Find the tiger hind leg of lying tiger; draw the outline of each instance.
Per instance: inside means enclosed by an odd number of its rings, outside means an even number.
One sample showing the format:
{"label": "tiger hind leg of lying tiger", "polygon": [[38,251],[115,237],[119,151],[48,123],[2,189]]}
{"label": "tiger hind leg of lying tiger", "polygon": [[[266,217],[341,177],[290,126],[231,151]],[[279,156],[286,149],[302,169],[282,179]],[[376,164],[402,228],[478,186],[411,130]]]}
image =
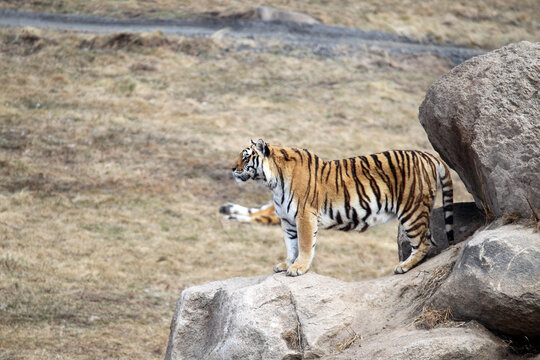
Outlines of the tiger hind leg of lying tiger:
{"label": "tiger hind leg of lying tiger", "polygon": [[219,212],[225,215],[225,219],[235,221],[253,223],[258,223],[268,225],[279,225],[281,221],[279,217],[276,215],[273,203],[271,202],[259,208],[249,208],[233,203],[226,203],[219,208]]}

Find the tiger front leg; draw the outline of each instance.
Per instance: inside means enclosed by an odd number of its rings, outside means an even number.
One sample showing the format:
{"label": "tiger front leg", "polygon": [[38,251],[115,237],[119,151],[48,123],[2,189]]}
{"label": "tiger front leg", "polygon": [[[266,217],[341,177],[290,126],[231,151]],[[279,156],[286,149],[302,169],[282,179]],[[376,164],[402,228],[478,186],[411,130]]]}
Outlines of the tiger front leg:
{"label": "tiger front leg", "polygon": [[298,234],[297,229],[295,224],[290,223],[287,221],[282,221],[282,227],[284,234],[284,240],[287,252],[287,257],[285,261],[277,264],[272,271],[277,272],[282,272],[287,270],[296,259],[298,256],[299,251],[298,246]]}
{"label": "tiger front leg", "polygon": [[298,238],[299,252],[298,256],[292,265],[287,270],[287,276],[298,276],[306,273],[309,269],[314,258],[316,241],[317,225],[317,218],[310,214],[297,217]]}

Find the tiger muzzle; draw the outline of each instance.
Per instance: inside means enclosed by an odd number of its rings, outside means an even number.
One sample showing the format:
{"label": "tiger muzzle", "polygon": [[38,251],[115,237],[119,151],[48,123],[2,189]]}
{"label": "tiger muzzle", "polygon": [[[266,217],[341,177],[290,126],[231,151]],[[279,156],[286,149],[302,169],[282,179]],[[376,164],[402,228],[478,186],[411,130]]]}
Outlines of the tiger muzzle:
{"label": "tiger muzzle", "polygon": [[246,172],[239,172],[235,169],[234,171],[233,169],[233,175],[236,181],[239,182],[244,182],[250,179],[250,174]]}

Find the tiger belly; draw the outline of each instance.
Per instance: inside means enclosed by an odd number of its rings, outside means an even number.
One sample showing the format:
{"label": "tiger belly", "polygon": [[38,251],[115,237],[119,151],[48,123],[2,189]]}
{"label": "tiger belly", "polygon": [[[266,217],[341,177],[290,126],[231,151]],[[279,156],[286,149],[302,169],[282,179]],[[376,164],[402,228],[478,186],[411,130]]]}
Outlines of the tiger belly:
{"label": "tiger belly", "polygon": [[379,210],[376,212],[371,212],[368,216],[365,209],[352,208],[347,212],[343,209],[333,209],[329,211],[321,213],[318,219],[319,228],[347,231],[351,231],[353,230],[363,232],[369,227],[383,224],[395,218],[395,214]]}

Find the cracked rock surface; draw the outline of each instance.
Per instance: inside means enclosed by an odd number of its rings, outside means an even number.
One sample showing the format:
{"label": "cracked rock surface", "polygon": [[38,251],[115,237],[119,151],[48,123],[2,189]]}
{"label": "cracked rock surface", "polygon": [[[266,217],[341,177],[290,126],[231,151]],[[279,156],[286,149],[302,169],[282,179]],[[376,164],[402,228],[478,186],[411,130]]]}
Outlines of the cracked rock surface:
{"label": "cracked rock surface", "polygon": [[488,327],[504,333],[532,337],[540,337],[540,234],[531,228],[515,225],[508,225],[492,229],[489,228],[474,235],[467,243],[452,273],[438,291],[434,299],[435,307],[451,307],[454,317],[464,319],[475,319]]}
{"label": "cracked rock surface", "polygon": [[506,46],[481,56],[474,57],[451,70],[430,87],[419,111],[419,118],[433,146],[441,156],[460,176],[479,207],[495,217],[500,217],[505,214],[518,213],[525,218],[531,217],[535,211],[540,213],[540,42],[534,43],[524,41]]}
{"label": "cracked rock surface", "polygon": [[[523,327],[523,332],[534,335],[539,323],[533,313],[540,314],[538,307],[539,301],[528,297],[532,291],[538,296],[539,252],[538,234],[519,226],[511,225],[479,232],[466,242],[451,247],[403,275],[393,275],[373,280],[349,283],[310,272],[298,277],[287,277],[281,273],[248,278],[235,278],[188,288],[182,294],[173,317],[166,359],[341,359],[364,358],[405,359],[512,359],[519,357],[510,353],[507,345],[488,330],[508,329],[506,321]],[[423,308],[451,306],[462,322],[447,322],[430,330],[416,328],[414,323]],[[499,308],[494,304],[500,296],[499,279],[503,289],[512,289],[512,307],[521,302],[522,310]],[[481,281],[493,280],[495,285],[481,287],[462,277],[485,274]],[[510,315],[501,322],[486,321],[490,317],[498,317],[503,310]],[[500,241],[493,236],[507,233],[506,240]],[[474,313],[460,312],[460,307],[473,309]],[[510,243],[509,238],[518,238],[517,243]],[[475,299],[477,304],[473,307],[469,304]],[[493,243],[502,243],[492,250]],[[490,261],[497,265],[485,266]]]}

